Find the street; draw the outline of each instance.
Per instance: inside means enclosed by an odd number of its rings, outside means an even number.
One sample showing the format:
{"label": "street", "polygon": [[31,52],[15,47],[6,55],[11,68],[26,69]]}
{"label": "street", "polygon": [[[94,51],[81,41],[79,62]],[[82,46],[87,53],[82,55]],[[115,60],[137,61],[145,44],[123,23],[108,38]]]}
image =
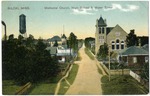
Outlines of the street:
{"label": "street", "polygon": [[66,93],[66,95],[98,95],[102,94],[101,84],[101,80],[100,80],[102,75],[98,73],[97,67],[96,64],[97,61],[95,60],[91,60],[86,54],[84,50],[85,46],[83,44],[83,46],[79,51],[82,59],[81,60],[81,61],[74,62],[80,65],[79,66],[79,67],[77,75],[74,82],[70,87]]}

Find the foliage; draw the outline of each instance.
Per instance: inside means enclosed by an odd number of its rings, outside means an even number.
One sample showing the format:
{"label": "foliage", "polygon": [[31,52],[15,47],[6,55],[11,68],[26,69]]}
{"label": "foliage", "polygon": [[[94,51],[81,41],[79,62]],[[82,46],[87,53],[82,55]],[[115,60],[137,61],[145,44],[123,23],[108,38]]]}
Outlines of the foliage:
{"label": "foliage", "polygon": [[82,39],[78,39],[78,48],[79,50],[82,46],[84,41]]}
{"label": "foliage", "polygon": [[84,49],[86,54],[88,55],[91,60],[94,60],[94,57],[91,53],[88,48],[86,48]]}
{"label": "foliage", "polygon": [[110,81],[109,80],[107,75],[106,75],[101,78],[102,84],[102,88],[104,96],[105,95],[111,95],[109,94],[114,95],[121,95],[125,94],[123,95],[131,94],[129,95],[133,94],[137,94],[135,95],[140,94],[146,94],[146,89],[143,88],[142,85],[141,85],[134,79],[130,76],[125,75],[119,76],[115,75],[111,76]]}
{"label": "foliage", "polygon": [[101,58],[102,59],[103,59],[107,58],[108,54],[108,49],[109,51],[108,46],[105,42],[104,45],[101,45],[97,54],[97,56]]}
{"label": "foliage", "polygon": [[58,47],[58,43],[56,39],[55,42],[53,46],[56,47]]}
{"label": "foliage", "polygon": [[[79,65],[77,64],[73,64],[73,66],[67,78],[65,79],[72,85],[76,77],[78,71]],[[62,80],[59,92],[60,95],[64,95],[67,91],[69,89],[65,89],[65,87],[69,87],[69,86],[66,82],[65,80]]]}
{"label": "foliage", "polygon": [[16,92],[23,86],[16,85],[14,81],[12,80],[3,80],[2,83],[3,84],[2,89],[2,94],[5,95],[15,95],[15,91]]}
{"label": "foliage", "polygon": [[127,47],[133,46],[137,45],[138,41],[138,39],[136,35],[135,33],[134,35],[134,30],[131,30],[129,34],[127,35],[126,40]]}
{"label": "foliage", "polygon": [[145,79],[149,80],[149,63],[144,63],[142,68],[141,77]]}
{"label": "foliage", "polygon": [[[17,38],[19,39],[9,40],[4,43],[2,43],[2,64],[2,74],[3,80],[6,79],[10,79],[14,80],[20,84],[24,84],[28,82],[37,82],[56,75],[58,72],[59,71],[58,62],[57,58],[55,57],[52,58],[47,50],[45,50],[46,46],[42,41],[40,38],[35,46],[34,43],[33,45],[34,39],[31,35],[26,41],[21,35]],[[30,46],[31,45],[33,46]]]}
{"label": "foliage", "polygon": [[137,37],[138,39],[138,43],[136,44],[139,44],[139,40],[141,40],[141,46],[146,45],[144,44],[149,44],[149,37],[147,36],[139,36]]}
{"label": "foliage", "polygon": [[90,37],[86,37],[88,38],[85,38],[84,43],[85,43],[85,47],[87,47],[87,48],[91,49],[91,44],[90,43],[91,41],[95,41],[95,38]]}
{"label": "foliage", "polygon": [[78,49],[78,43],[77,36],[72,32],[71,31],[68,42],[69,48],[71,48],[76,52]]}

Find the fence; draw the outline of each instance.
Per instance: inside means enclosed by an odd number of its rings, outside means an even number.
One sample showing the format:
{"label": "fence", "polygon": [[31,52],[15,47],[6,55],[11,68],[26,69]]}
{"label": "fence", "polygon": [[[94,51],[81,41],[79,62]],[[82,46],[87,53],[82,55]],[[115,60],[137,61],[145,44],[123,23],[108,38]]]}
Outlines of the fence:
{"label": "fence", "polygon": [[[149,81],[145,79],[143,79],[138,75],[129,69],[122,69],[124,70],[120,69],[116,69],[118,70],[110,70],[110,74],[113,75],[122,75],[122,71],[124,75],[130,75],[131,76],[136,80],[143,85],[148,89],[149,89]],[[109,74],[109,70],[101,61],[100,63],[101,65],[107,74]]]}
{"label": "fence", "polygon": [[[130,70],[128,69],[122,69],[124,70],[120,69],[115,69],[117,70],[110,70],[110,74],[113,75],[120,75],[124,74],[125,75],[129,75]],[[109,70],[101,61],[100,63],[101,65],[107,74],[109,74]]]}
{"label": "fence", "polygon": [[139,75],[130,70],[130,76],[131,76],[135,79],[140,83],[146,87],[148,90],[149,88],[149,81],[140,77]]}
{"label": "fence", "polygon": [[140,82],[141,78],[141,77],[132,71],[130,69],[130,76],[131,76],[139,82]]}

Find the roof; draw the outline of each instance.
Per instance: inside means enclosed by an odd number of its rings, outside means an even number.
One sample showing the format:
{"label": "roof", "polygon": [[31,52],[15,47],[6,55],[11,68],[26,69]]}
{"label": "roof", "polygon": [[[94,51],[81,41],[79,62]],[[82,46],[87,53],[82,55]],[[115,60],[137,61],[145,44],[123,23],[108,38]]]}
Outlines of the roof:
{"label": "roof", "polygon": [[127,48],[120,52],[120,55],[124,56],[133,55],[148,55],[148,51],[145,50],[136,46],[132,46],[128,48]]}
{"label": "roof", "polygon": [[108,31],[107,35],[110,34],[118,32],[124,32],[125,34],[123,35],[127,35],[127,34],[118,24],[114,27],[109,27],[110,32]]}
{"label": "roof", "polygon": [[107,26],[106,22],[104,21],[102,17],[100,17],[98,21],[98,26]]}
{"label": "roof", "polygon": [[65,49],[69,48],[67,46],[67,45],[60,45]]}
{"label": "roof", "polygon": [[57,41],[61,41],[61,38],[59,36],[55,36],[50,39],[48,40],[51,42]]}
{"label": "roof", "polygon": [[142,50],[143,49],[147,51],[149,51],[149,46],[150,45],[146,44],[142,46]]}
{"label": "roof", "polygon": [[106,34],[110,34],[108,33],[115,27],[107,27],[106,30]]}
{"label": "roof", "polygon": [[66,39],[67,38],[64,33],[61,38],[65,38]]}
{"label": "roof", "polygon": [[51,56],[52,55],[56,55],[57,51],[57,47],[47,47],[46,50],[50,51]]}

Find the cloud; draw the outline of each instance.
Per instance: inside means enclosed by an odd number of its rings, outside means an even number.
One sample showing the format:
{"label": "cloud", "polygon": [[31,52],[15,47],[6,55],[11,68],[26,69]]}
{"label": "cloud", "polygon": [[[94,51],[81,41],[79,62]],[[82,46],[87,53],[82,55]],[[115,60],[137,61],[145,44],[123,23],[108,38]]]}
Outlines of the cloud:
{"label": "cloud", "polygon": [[118,9],[121,11],[127,12],[131,12],[139,9],[139,6],[133,5],[126,5],[126,8],[124,8],[119,4],[112,4],[112,7],[110,8],[104,8],[104,11],[108,11]]}
{"label": "cloud", "polygon": [[86,9],[84,8],[80,8],[82,9],[72,9],[73,13],[72,11],[72,14],[79,15],[79,14],[82,15],[94,15],[93,11],[99,11],[97,10],[93,8],[94,9],[90,8]]}

